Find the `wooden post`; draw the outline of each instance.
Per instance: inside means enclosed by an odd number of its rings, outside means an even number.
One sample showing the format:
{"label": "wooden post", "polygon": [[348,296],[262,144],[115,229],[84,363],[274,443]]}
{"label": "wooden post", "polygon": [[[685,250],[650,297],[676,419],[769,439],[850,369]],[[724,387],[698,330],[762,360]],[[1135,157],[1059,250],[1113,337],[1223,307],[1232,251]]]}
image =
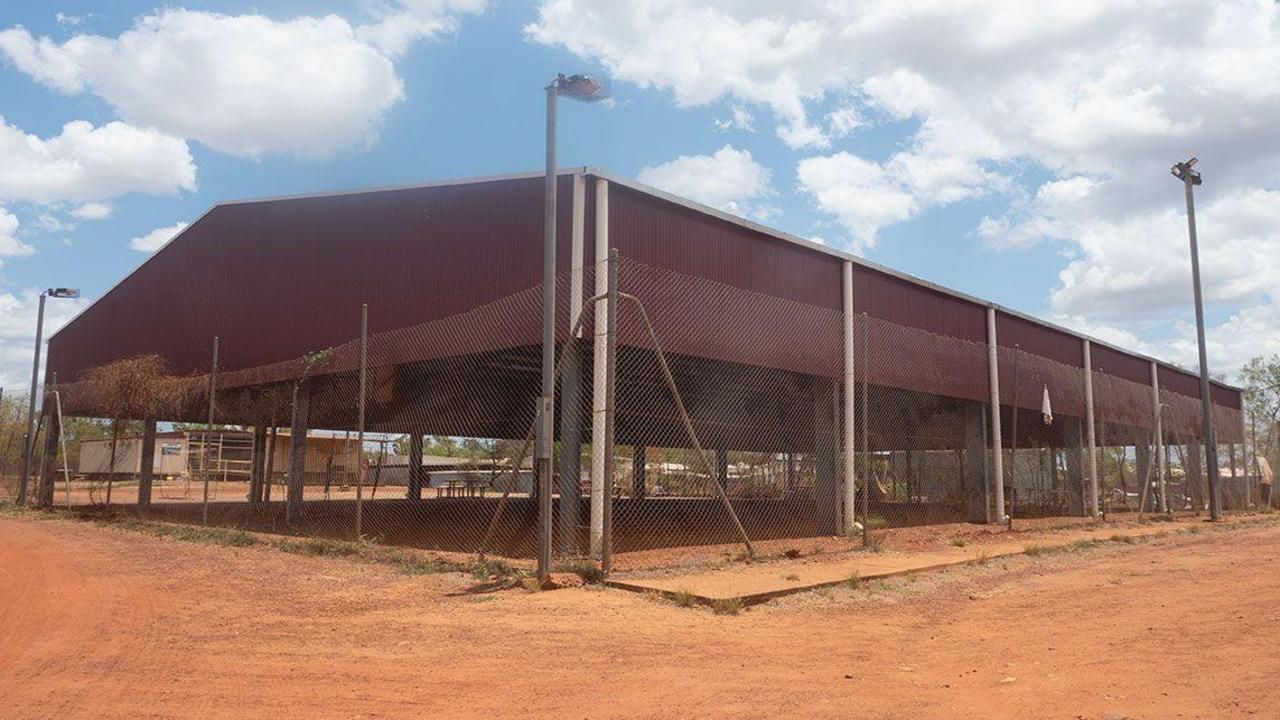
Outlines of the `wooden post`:
{"label": "wooden post", "polygon": [[156,421],[152,419],[144,420],[140,459],[139,479],[137,505],[141,508],[147,508],[151,502],[155,460],[156,430]]}
{"label": "wooden post", "polygon": [[259,423],[254,426],[252,437],[249,486],[247,497],[248,502],[253,503],[261,502],[262,498],[263,455],[265,451],[266,437],[267,430],[264,424]]}
{"label": "wooden post", "polygon": [[270,434],[267,443],[265,466],[263,477],[262,498],[264,502],[271,502],[271,490],[273,482],[275,456],[277,451],[278,441],[278,429],[273,418],[270,429]]}
{"label": "wooden post", "polygon": [[406,498],[412,500],[422,500],[423,472],[422,458],[423,452],[423,437],[421,433],[415,430],[410,434],[409,441],[408,476]]}
{"label": "wooden post", "polygon": [[309,419],[310,391],[310,381],[305,379],[295,385],[290,432],[290,461],[288,473],[286,509],[286,522],[290,525],[296,524],[300,518],[303,505],[306,459],[306,448]]}
{"label": "wooden post", "polygon": [[646,473],[646,447],[638,444],[633,447],[633,460],[632,467],[633,471],[632,488],[632,499],[643,499],[647,496]]}
{"label": "wooden post", "polygon": [[986,413],[984,404],[972,402],[965,404],[965,440],[964,477],[966,518],[970,523],[985,524],[990,521],[989,484],[988,479],[987,452]]}

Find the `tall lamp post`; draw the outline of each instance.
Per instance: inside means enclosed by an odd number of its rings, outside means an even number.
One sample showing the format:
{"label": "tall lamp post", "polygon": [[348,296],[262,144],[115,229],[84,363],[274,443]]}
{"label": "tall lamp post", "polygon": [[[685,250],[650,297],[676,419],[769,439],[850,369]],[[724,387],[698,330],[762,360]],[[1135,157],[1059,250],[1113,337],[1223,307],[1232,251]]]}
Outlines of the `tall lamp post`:
{"label": "tall lamp post", "polygon": [[31,460],[34,450],[35,409],[42,341],[43,321],[46,297],[74,299],[80,296],[79,290],[70,288],[50,288],[39,295],[37,324],[26,433],[23,444],[17,501],[17,505],[25,505],[29,482]]}
{"label": "tall lamp post", "polygon": [[543,333],[541,391],[538,409],[537,442],[537,470],[539,509],[539,533],[537,569],[538,582],[545,584],[548,579],[551,563],[552,531],[552,455],[554,411],[555,353],[556,214],[557,208],[556,183],[557,179],[556,154],[557,99],[561,96],[584,102],[595,102],[607,96],[605,88],[599,81],[589,76],[577,74],[570,76],[559,74],[546,88],[546,147],[543,273]]}
{"label": "tall lamp post", "polygon": [[1194,156],[1187,161],[1175,164],[1170,172],[1184,184],[1188,223],[1200,370],[1200,391],[1202,402],[1202,434],[1204,439],[1209,496],[1210,517],[1212,521],[1219,521],[1221,517],[1219,493],[1219,470],[1216,439],[1212,423],[1210,379],[1207,357],[1205,329],[1194,204],[1193,186],[1202,185],[1202,176],[1194,168],[1199,161]]}

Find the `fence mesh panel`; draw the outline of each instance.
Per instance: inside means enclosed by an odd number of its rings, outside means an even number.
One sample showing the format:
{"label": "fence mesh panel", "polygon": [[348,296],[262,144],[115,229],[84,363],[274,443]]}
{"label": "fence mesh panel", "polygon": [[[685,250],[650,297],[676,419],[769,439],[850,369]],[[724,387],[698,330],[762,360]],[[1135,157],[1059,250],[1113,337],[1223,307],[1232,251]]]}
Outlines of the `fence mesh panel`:
{"label": "fence mesh panel", "polygon": [[[557,357],[552,478],[552,547],[556,558],[599,557],[606,549],[661,564],[695,547],[737,553],[806,538],[836,538],[839,547],[858,547],[866,530],[950,522],[989,522],[1004,514],[995,505],[996,465],[1002,466],[1005,511],[1017,518],[1088,515],[1090,492],[1085,375],[1081,367],[1001,344],[994,353],[1001,403],[992,414],[989,344],[926,331],[863,313],[795,302],[625,258],[618,260],[617,332],[610,346],[602,266],[563,273],[557,279]],[[416,300],[368,309],[367,342],[360,335],[361,307],[349,308],[351,333],[285,361],[221,363],[219,373],[182,374],[152,355],[120,361],[48,387],[36,475],[44,503],[139,513],[152,519],[517,558],[537,555],[540,487],[533,456],[540,383],[541,286],[534,286],[426,323],[403,324],[417,312]],[[1152,388],[1096,367],[1092,377],[1099,505],[1108,512],[1203,511],[1207,506],[1199,400],[1161,388],[1158,433]],[[1217,405],[1225,508],[1244,509],[1259,496],[1255,475],[1247,480],[1240,411]],[[229,333],[218,339],[219,358],[261,358],[262,339]],[[200,338],[179,355],[213,357],[214,338]],[[607,431],[609,348],[615,347],[611,437]],[[59,444],[70,432],[75,443],[65,454]],[[846,319],[853,350],[846,368]]]}

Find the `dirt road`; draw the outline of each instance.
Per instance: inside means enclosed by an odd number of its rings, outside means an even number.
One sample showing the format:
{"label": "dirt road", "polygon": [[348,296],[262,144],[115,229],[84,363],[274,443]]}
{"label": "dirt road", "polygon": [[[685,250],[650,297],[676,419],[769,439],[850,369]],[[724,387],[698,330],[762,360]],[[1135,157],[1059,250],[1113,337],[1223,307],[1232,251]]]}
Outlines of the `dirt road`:
{"label": "dirt road", "polygon": [[486,595],[466,594],[472,579],[456,575],[407,576],[381,566],[291,555],[264,548],[225,548],[172,541],[70,521],[0,517],[0,718],[421,718],[425,717],[706,718],[1223,718],[1280,716],[1280,524],[1175,537],[1132,546],[1114,543],[1078,553],[994,561],[986,565],[786,599],[732,616],[719,616],[613,590],[579,589],[533,594],[518,590]]}

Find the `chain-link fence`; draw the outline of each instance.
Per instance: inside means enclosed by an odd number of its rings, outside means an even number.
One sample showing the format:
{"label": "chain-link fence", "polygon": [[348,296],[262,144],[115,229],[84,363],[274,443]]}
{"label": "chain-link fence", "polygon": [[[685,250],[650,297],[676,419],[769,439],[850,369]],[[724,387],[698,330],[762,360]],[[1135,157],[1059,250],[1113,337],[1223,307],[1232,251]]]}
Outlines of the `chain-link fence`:
{"label": "chain-link fence", "polygon": [[[1126,366],[1100,350],[1090,366],[1087,344],[1063,333],[1062,346],[1081,355],[993,342],[995,309],[989,310],[990,333],[985,343],[921,329],[861,311],[855,292],[841,309],[810,305],[619,257],[611,290],[605,264],[560,274],[552,477],[538,478],[534,460],[540,388],[541,287],[535,286],[427,323],[405,324],[415,304],[349,307],[349,335],[291,360],[190,375],[175,374],[155,355],[98,366],[71,382],[49,383],[37,445],[40,502],[135,512],[153,519],[513,557],[537,556],[541,500],[550,494],[551,547],[558,558],[647,552],[658,562],[689,547],[721,546],[748,554],[770,541],[841,536],[854,548],[874,528],[1102,513],[1202,512],[1208,506],[1198,399],[1155,384],[1159,378],[1144,360]],[[1256,472],[1247,482],[1240,410],[1216,404],[1224,508],[1242,509],[1257,501]],[[253,358],[266,339],[232,333],[191,342],[191,356]],[[96,434],[84,432],[84,417],[98,418]]]}

